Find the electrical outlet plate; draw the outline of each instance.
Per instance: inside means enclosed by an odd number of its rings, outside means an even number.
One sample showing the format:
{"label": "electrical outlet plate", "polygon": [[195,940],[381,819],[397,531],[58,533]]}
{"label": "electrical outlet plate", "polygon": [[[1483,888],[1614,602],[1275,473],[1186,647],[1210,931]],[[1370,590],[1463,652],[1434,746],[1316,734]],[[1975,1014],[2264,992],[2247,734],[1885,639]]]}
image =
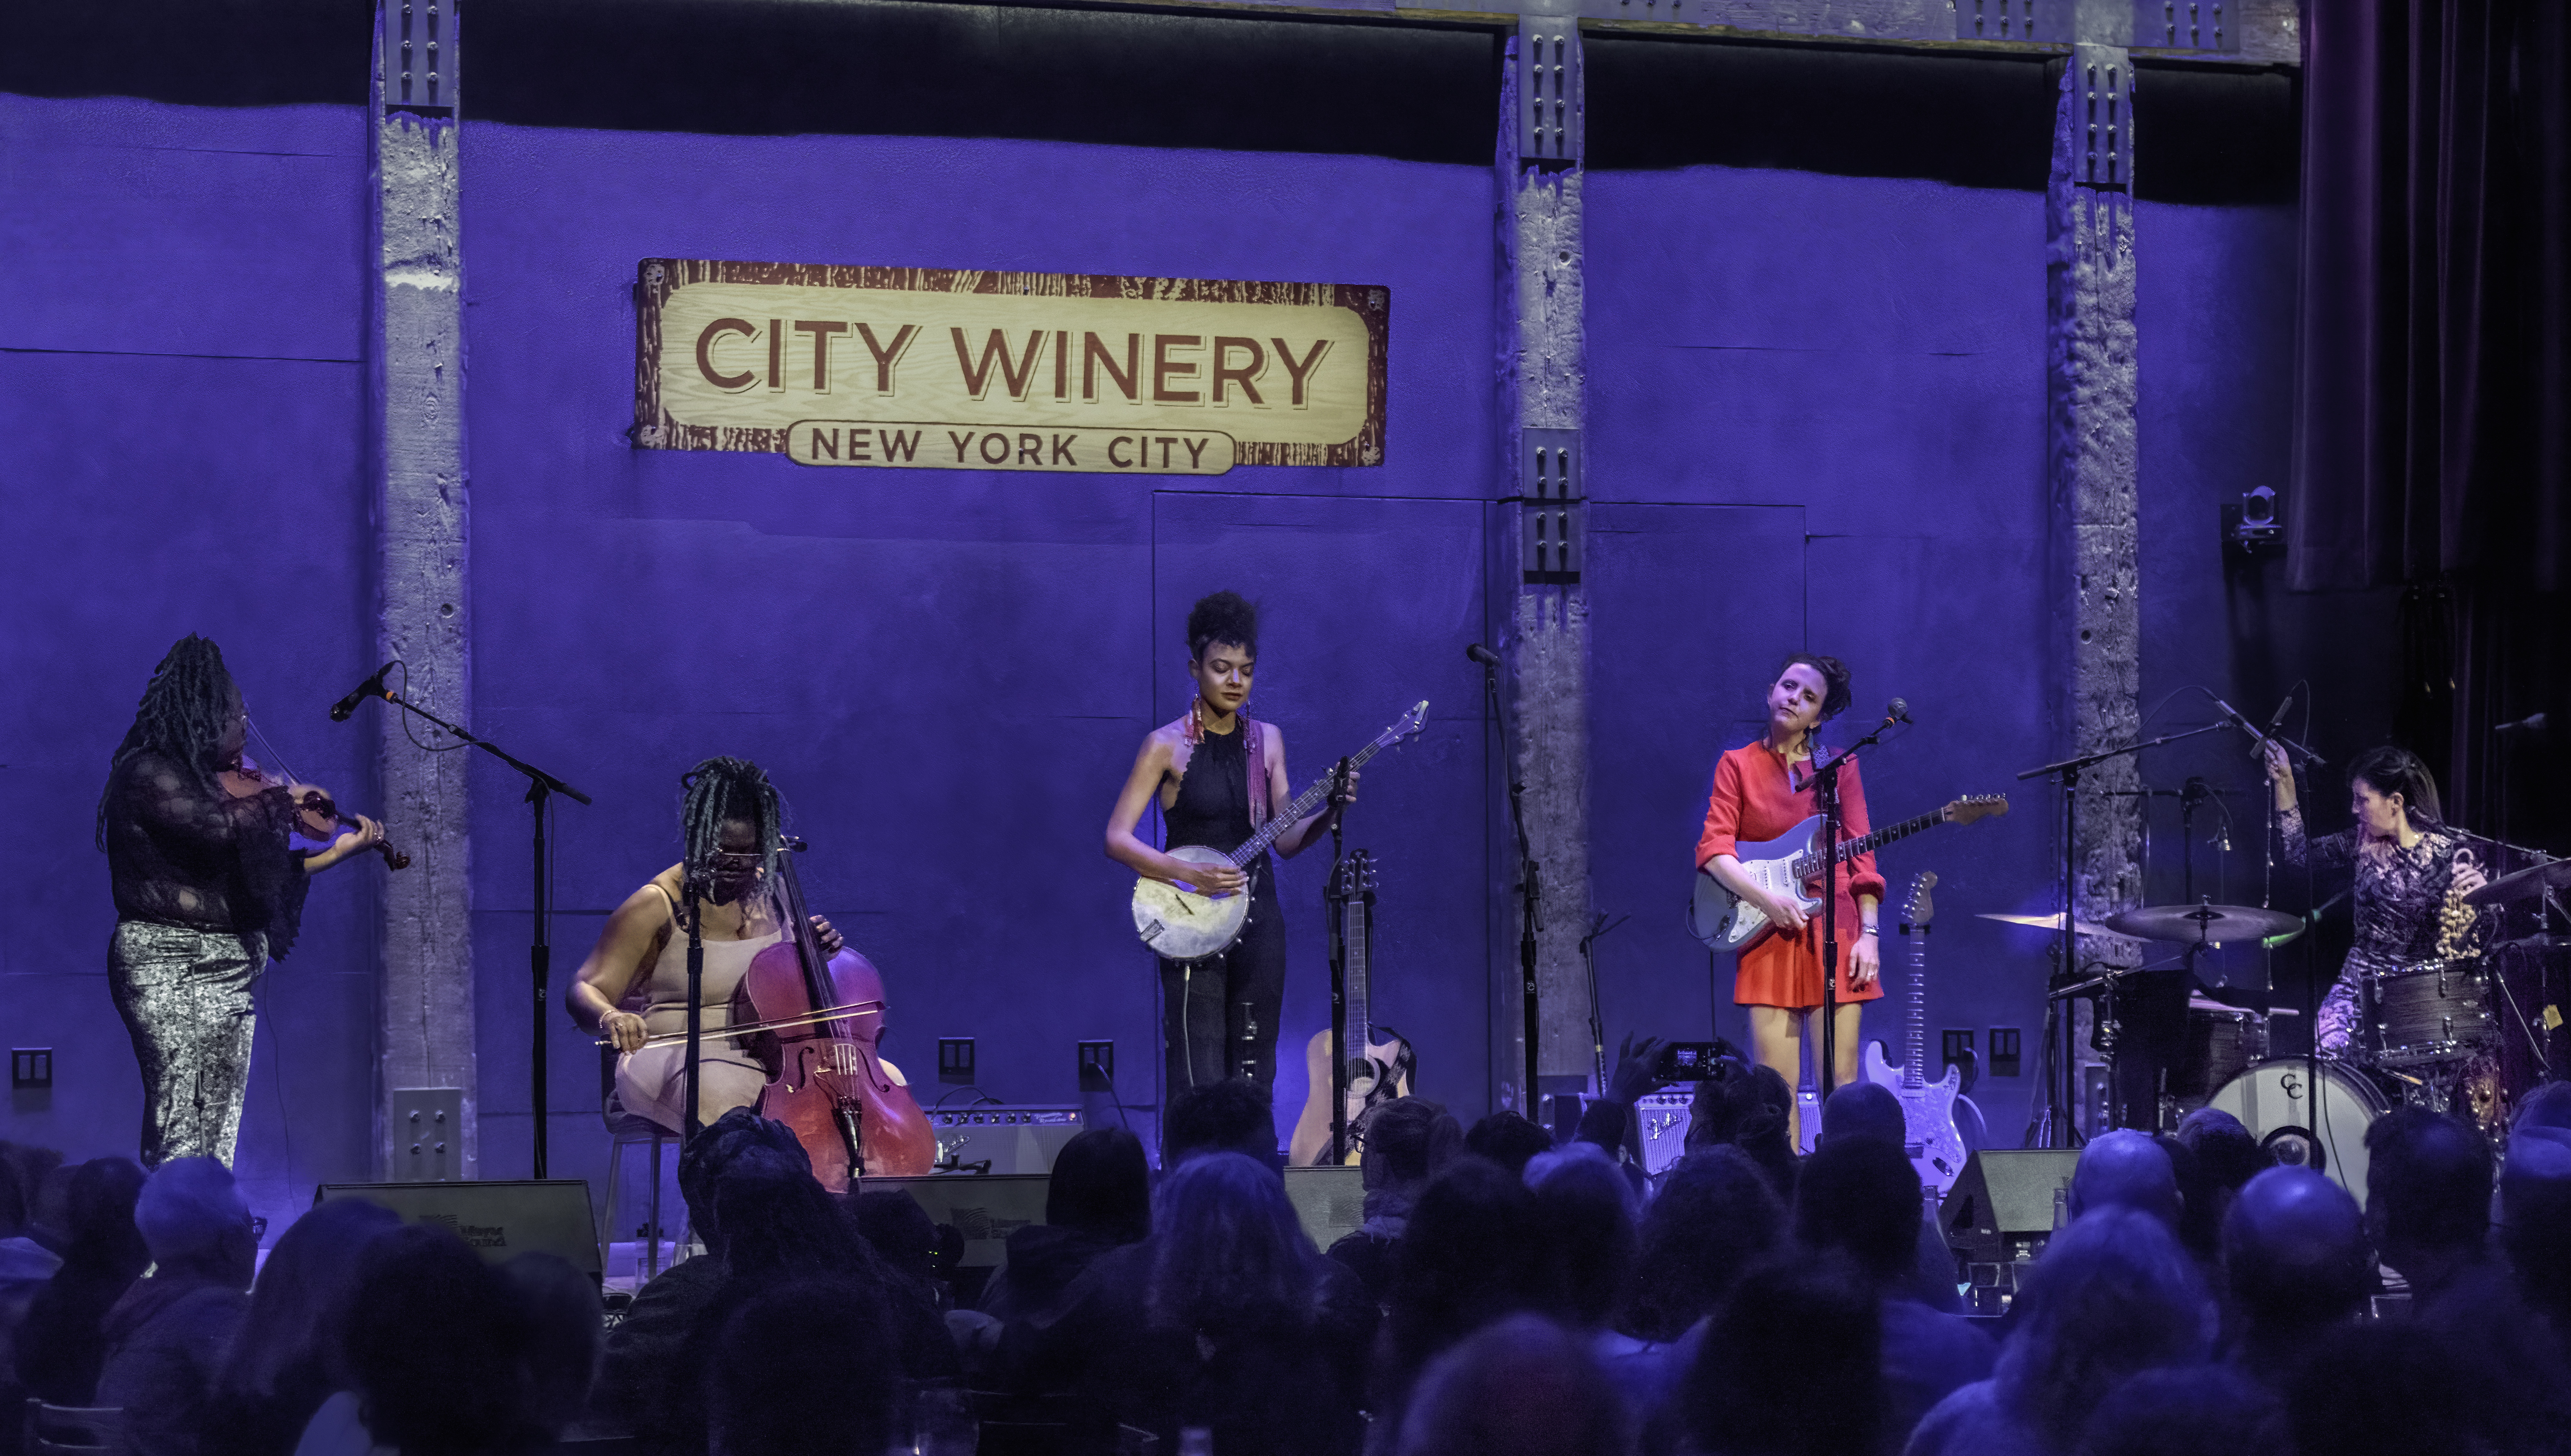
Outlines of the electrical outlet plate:
{"label": "electrical outlet plate", "polygon": [[938,1038],[938,1074],[940,1083],[958,1086],[972,1086],[976,1081],[977,1052],[975,1038]]}
{"label": "electrical outlet plate", "polygon": [[1112,1085],[1115,1063],[1114,1044],[1112,1040],[1078,1042],[1076,1069],[1085,1083],[1091,1069],[1095,1067],[1099,1076]]}

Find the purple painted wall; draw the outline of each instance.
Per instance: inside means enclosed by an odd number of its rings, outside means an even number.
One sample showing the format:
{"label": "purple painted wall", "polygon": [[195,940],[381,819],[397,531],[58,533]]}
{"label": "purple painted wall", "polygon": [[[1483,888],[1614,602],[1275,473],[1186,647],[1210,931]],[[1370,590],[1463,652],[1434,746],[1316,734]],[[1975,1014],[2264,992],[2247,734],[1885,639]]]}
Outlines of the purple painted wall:
{"label": "purple painted wall", "polygon": [[[560,810],[558,957],[568,974],[609,906],[676,855],[676,773],[707,752],[744,752],[771,765],[792,801],[814,900],[887,970],[897,1002],[891,1056],[929,1085],[937,1035],[977,1036],[986,1089],[1013,1100],[1069,1101],[1074,1040],[1114,1037],[1125,1101],[1153,1102],[1152,987],[1097,833],[1140,735],[1184,704],[1179,618],[1199,592],[1237,584],[1272,610],[1260,712],[1282,724],[1300,780],[1422,696],[1435,706],[1428,735],[1369,774],[1352,839],[1384,860],[1378,1015],[1421,1043],[1424,1091],[1477,1113],[1486,1099],[1496,864],[1477,684],[1458,648],[1490,632],[1493,183],[1485,170],[1344,157],[1181,153],[989,140],[680,137],[478,126],[465,139],[476,685],[482,728],[598,796]],[[1754,730],[1757,687],[1781,650],[1807,642],[1851,661],[1860,719],[1898,692],[1921,723],[1867,765],[1879,814],[1912,813],[1962,791],[2010,791],[2012,815],[1888,850],[1889,873],[1940,872],[1931,1026],[2039,1026],[2043,946],[1970,913],[2051,907],[2052,803],[2012,774],[2055,753],[2043,475],[2043,219],[2035,195],[1913,182],[1695,167],[1588,179],[1596,871],[1599,908],[1635,917],[1598,947],[1607,1031],[1743,1032],[1728,986],[1679,922],[1711,758]],[[158,653],[191,628],[225,640],[258,719],[307,776],[363,787],[358,733],[326,725],[321,709],[364,670],[371,542],[359,456],[364,138],[354,109],[215,110],[0,97],[0,473],[25,547],[5,578],[6,763],[37,826],[0,853],[42,910],[0,931],[0,992],[13,1044],[58,1048],[58,1090],[13,1102],[7,1133],[87,1154],[130,1150],[140,1094],[100,968],[111,908],[88,828],[100,769]],[[1374,470],[1247,470],[1177,487],[1093,476],[805,471],[771,458],[631,450],[631,281],[647,254],[1371,281],[1394,290],[1388,463]],[[2297,663],[2246,656],[2267,619],[2315,640],[2338,610],[2226,576],[2209,551],[2214,502],[2283,468],[2292,229],[2273,212],[2155,207],[2144,210],[2146,704],[2209,662],[2263,714]],[[366,1169],[369,865],[321,883],[304,946],[269,983],[243,1169],[271,1213]],[[511,1177],[525,1167],[525,827],[513,780],[474,768],[484,1170]],[[1300,1046],[1322,1009],[1318,855],[1286,868],[1291,949],[1280,1120],[1301,1101]],[[558,1012],[548,1014],[556,1172],[601,1172],[595,1052]],[[1980,1099],[2002,1143],[2019,1129],[2032,1076],[1985,1083]]]}
{"label": "purple painted wall", "polygon": [[[91,845],[93,811],[106,763],[156,663],[176,638],[196,630],[222,642],[257,722],[301,774],[364,802],[362,738],[325,721],[323,709],[366,669],[369,536],[359,449],[363,131],[355,108],[188,109],[118,99],[37,101],[0,94],[0,474],[14,546],[0,585],[0,759],[21,826],[0,845],[0,871],[23,905],[0,934],[0,1018],[11,1044],[57,1050],[52,1093],[14,1093],[2,1136],[59,1147],[75,1158],[135,1153],[142,1098],[132,1052],[107,995],[104,948],[114,919],[103,857]],[[371,885],[383,869],[369,863],[336,869],[313,887],[301,945],[265,979],[240,1164],[253,1201],[272,1215],[308,1201],[313,1181],[366,1177],[373,1006]]]}

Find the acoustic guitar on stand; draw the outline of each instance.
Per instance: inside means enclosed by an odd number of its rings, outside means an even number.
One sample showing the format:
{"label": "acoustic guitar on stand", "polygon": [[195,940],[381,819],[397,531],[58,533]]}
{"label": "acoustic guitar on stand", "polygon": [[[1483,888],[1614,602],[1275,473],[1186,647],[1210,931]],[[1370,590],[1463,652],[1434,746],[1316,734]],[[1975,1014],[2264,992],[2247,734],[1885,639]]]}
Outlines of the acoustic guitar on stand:
{"label": "acoustic guitar on stand", "polygon": [[[1815,845],[1824,820],[1816,814],[1772,841],[1739,843],[1735,852],[1742,871],[1756,884],[1778,899],[1792,898],[1806,915],[1817,919],[1821,901],[1814,890],[1826,861]],[[1718,952],[1736,953],[1757,944],[1775,929],[1764,909],[1741,898],[1710,872],[1699,870],[1688,923],[1691,933]],[[1839,842],[1832,857],[1841,862],[1942,823],[1964,824],[2008,811],[2005,794],[1961,796],[1934,811]]]}
{"label": "acoustic guitar on stand", "polygon": [[1316,1032],[1307,1045],[1308,1097],[1289,1140],[1289,1166],[1358,1165],[1367,1122],[1376,1109],[1411,1094],[1416,1062],[1413,1049],[1395,1030],[1374,1025],[1370,1018],[1370,965],[1371,911],[1375,900],[1376,868],[1363,849],[1348,856],[1339,867],[1334,894],[1342,906],[1345,955],[1342,1039],[1346,1060],[1345,1122],[1347,1147],[1331,1150],[1331,1029]]}
{"label": "acoustic guitar on stand", "polygon": [[[1253,896],[1248,882],[1237,892],[1215,897],[1198,892],[1193,884],[1141,877],[1134,888],[1130,906],[1136,931],[1145,945],[1167,960],[1185,962],[1205,959],[1227,950],[1245,929]],[[1285,830],[1319,808],[1334,786],[1339,766],[1334,768],[1274,815],[1240,847],[1228,853],[1200,845],[1182,845],[1166,851],[1174,858],[1201,864],[1225,864],[1244,869],[1256,862]],[[1344,762],[1347,769],[1359,768],[1376,753],[1422,731],[1428,704],[1422,701]]]}

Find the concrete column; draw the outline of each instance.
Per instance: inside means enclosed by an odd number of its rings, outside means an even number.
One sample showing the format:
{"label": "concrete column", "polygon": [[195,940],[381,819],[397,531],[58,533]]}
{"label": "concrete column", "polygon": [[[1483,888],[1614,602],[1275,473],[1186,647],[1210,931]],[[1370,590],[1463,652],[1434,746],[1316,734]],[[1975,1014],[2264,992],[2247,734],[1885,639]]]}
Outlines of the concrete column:
{"label": "concrete column", "polygon": [[[2137,358],[2135,285],[2133,70],[2123,37],[2131,12],[2091,17],[2107,6],[2081,5],[2082,31],[2062,77],[2048,199],[2050,480],[2063,589],[2061,598],[2072,750],[2087,752],[2135,740],[2139,725]],[[2128,755],[2094,766],[2082,775],[2074,842],[2074,902],[2078,918],[2093,921],[2139,903],[2142,811],[2136,760]],[[2139,964],[2139,945],[2120,938],[2082,946],[2082,954],[2122,965]],[[2092,1060],[2083,1016],[2075,1060]],[[2088,37],[2103,32],[2119,43],[2093,43]]]}
{"label": "concrete column", "polygon": [[[458,223],[458,124],[453,100],[454,0],[384,0],[370,115],[373,189],[369,423],[374,443],[378,658],[402,661],[391,685],[442,719],[469,725],[471,717],[466,564],[467,492],[462,424],[463,351]],[[425,752],[417,742],[445,740],[388,705],[376,710],[382,804],[413,864],[385,881],[379,1002],[378,1163],[388,1178],[478,1177],[466,751]],[[431,18],[441,21],[434,60],[427,48]],[[435,92],[425,83],[432,67],[444,73]]]}
{"label": "concrete column", "polygon": [[[1518,503],[1503,514],[1517,541],[1498,555],[1510,568],[1496,585],[1509,593],[1505,653],[1509,667],[1513,758],[1506,771],[1524,786],[1523,809],[1533,857],[1541,866],[1537,980],[1541,1001],[1539,1075],[1587,1074],[1592,1062],[1589,991],[1577,947],[1591,912],[1588,853],[1587,602],[1578,578],[1586,563],[1578,519],[1585,353],[1582,296],[1583,236],[1580,152],[1580,43],[1575,4],[1539,2],[1528,9],[1560,9],[1561,15],[1528,15],[1508,44],[1499,145],[1500,418],[1504,434],[1499,498]],[[1531,1099],[1512,1093],[1525,1078],[1518,902],[1512,897],[1501,954],[1494,1078],[1504,1101],[1531,1112]]]}

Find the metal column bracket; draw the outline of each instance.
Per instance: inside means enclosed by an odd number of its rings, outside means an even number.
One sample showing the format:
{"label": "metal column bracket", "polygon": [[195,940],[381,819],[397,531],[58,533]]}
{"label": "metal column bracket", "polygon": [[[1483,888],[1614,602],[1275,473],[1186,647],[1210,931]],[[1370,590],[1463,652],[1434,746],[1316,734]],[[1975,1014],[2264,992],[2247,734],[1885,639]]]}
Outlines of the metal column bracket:
{"label": "metal column bracket", "polygon": [[2226,0],[2144,0],[2143,16],[2139,16],[2134,38],[2137,45],[2195,49],[2219,52],[2238,52],[2240,42],[2237,27],[2228,21]]}
{"label": "metal column bracket", "polygon": [[383,103],[385,109],[451,117],[456,107],[459,54],[455,33],[457,0],[382,0],[379,11],[384,72]]}
{"label": "metal column bracket", "polygon": [[1518,161],[1542,167],[1579,166],[1584,148],[1581,109],[1581,53],[1577,16],[1523,16],[1519,21],[1518,74],[1519,120]]}
{"label": "metal column bracket", "polygon": [[2076,186],[2103,191],[2127,191],[2131,186],[2133,161],[2132,114],[2133,69],[2128,54],[2117,47],[2081,44],[2074,47],[2073,64],[2078,68],[2083,97],[2080,124],[2083,134],[2074,141],[2080,150],[2080,164],[2073,180]]}
{"label": "metal column bracket", "polygon": [[2026,42],[2037,39],[2036,0],[1953,0],[1956,39]]}
{"label": "metal column bracket", "polygon": [[1578,438],[1578,430],[1557,428],[1528,428],[1521,431],[1522,582],[1531,585],[1577,585],[1584,556]]}

